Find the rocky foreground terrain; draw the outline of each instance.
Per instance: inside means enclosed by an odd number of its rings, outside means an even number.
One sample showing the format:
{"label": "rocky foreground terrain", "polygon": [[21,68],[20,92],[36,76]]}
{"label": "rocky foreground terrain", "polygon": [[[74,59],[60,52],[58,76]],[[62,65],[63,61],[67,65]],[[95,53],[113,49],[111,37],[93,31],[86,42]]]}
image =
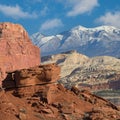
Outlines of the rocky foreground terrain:
{"label": "rocky foreground terrain", "polygon": [[[97,92],[97,91],[99,92],[98,94],[99,95],[112,101],[118,105],[119,104],[120,106],[120,93],[119,95],[120,87],[120,59],[108,56],[99,56],[90,58],[75,51],[70,51],[68,52],[54,55],[42,58],[42,63],[50,63],[54,62],[58,64],[61,68],[61,77],[59,81],[60,83],[64,84],[67,88],[71,88],[72,86],[76,86],[79,90],[84,89],[86,89],[97,94]],[[100,93],[99,91],[100,91],[102,92]]]}
{"label": "rocky foreground terrain", "polygon": [[[5,73],[5,77],[1,77],[0,100],[0,120],[56,120],[54,119],[61,120],[120,120],[120,108],[116,106],[110,102],[104,99],[93,94],[86,90],[81,91],[75,87],[73,87],[69,90],[65,88],[62,84],[58,84],[57,82],[60,78],[60,66],[52,63],[44,65],[40,65],[40,61],[35,61],[40,59],[39,53],[38,49],[34,46],[28,41],[27,45],[31,44],[32,48],[35,48],[35,49],[30,50],[31,52],[25,53],[25,59],[29,60],[32,63],[21,62],[21,58],[24,57],[24,52],[22,55],[21,52],[24,49],[26,52],[28,49],[22,45],[23,42],[20,44],[21,48],[18,52],[16,48],[14,52],[18,54],[10,54],[8,55],[15,59],[15,61],[12,63],[13,59],[6,58],[7,60],[6,64],[9,64],[15,68],[8,69],[7,67],[3,70],[2,65],[1,68],[1,73]],[[5,43],[10,40],[2,35],[2,31],[7,31],[5,35],[10,37],[13,32],[15,37],[10,39],[11,43],[11,49],[14,50],[15,45],[22,41],[26,41],[26,37],[23,38],[24,34],[19,35],[19,31],[21,27],[20,25],[9,23],[1,23],[0,26],[2,26],[0,30],[1,30],[1,34],[0,39],[6,41]],[[4,57],[3,55],[1,64],[4,62],[5,55]],[[36,48],[37,54],[36,52],[34,57],[33,52],[35,52]],[[14,56],[19,55],[17,60]],[[7,45],[5,51],[10,47]],[[14,67],[14,62],[18,65]],[[0,42],[1,47],[3,42]],[[6,25],[8,27],[2,27]],[[20,58],[20,63],[19,61]]]}

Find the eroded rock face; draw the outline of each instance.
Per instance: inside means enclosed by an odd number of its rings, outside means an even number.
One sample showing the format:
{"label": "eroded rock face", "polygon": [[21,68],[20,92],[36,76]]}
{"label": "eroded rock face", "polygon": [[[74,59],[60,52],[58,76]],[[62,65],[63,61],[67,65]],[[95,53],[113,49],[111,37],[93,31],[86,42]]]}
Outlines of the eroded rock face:
{"label": "eroded rock face", "polygon": [[[10,120],[8,119],[13,118],[16,120],[20,120],[20,118],[25,118],[25,120],[30,120],[32,117],[32,120],[40,120],[38,119],[52,120],[57,118],[57,120],[77,120],[81,119],[86,120],[102,120],[106,119],[113,120],[118,120],[120,117],[120,112],[119,108],[108,101],[102,98],[96,96],[87,91],[79,91],[77,88],[73,87],[70,91],[65,88],[60,84],[47,84],[43,85],[39,85],[35,86],[36,85],[26,87],[14,88],[14,89],[9,91],[9,90],[5,92],[4,97],[0,91],[0,97],[2,97],[2,99],[0,99],[0,116],[3,115],[2,120]],[[7,119],[6,116],[11,116]]]}
{"label": "eroded rock face", "polygon": [[52,64],[47,64],[49,65],[44,65],[40,66],[27,69],[19,70],[21,71],[16,71],[15,74],[16,85],[17,87],[24,86],[33,85],[42,84],[46,84],[56,82],[58,79],[59,81],[60,75],[60,67],[56,66],[58,65]]}
{"label": "eroded rock face", "polygon": [[0,23],[0,69],[1,67],[0,72],[1,72],[0,77],[0,81],[4,79],[6,75],[5,74],[6,72],[13,71],[19,69],[27,68],[35,66],[40,64],[40,51],[38,47],[34,46],[30,40],[30,39],[27,33],[23,27],[21,25],[9,23]]}
{"label": "eroded rock face", "polygon": [[26,69],[18,70],[14,72],[8,73],[6,78],[3,82],[3,87],[6,88],[24,87],[32,85],[32,86],[35,85],[40,85],[52,83],[57,82],[55,81],[59,80],[60,76],[60,67],[55,64],[47,64],[49,65],[44,65],[28,68],[30,69]]}

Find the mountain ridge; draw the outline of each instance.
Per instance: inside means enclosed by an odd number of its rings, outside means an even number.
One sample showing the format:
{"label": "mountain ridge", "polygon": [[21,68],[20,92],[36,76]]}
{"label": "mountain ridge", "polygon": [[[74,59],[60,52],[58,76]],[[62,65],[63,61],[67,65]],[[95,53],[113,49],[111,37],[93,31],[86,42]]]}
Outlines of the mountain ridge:
{"label": "mountain ridge", "polygon": [[46,36],[42,35],[41,33],[33,34],[31,37],[32,40],[34,44],[41,48],[41,52],[42,56],[50,55],[52,54],[56,54],[67,51],[72,50],[76,50],[81,53],[91,57],[96,56],[107,55],[109,56],[120,57],[119,53],[120,51],[119,44],[120,46],[120,29],[113,26],[101,26],[93,28],[86,28],[82,26],[78,25],[80,26],[77,26],[68,31],[66,31],[56,35]]}

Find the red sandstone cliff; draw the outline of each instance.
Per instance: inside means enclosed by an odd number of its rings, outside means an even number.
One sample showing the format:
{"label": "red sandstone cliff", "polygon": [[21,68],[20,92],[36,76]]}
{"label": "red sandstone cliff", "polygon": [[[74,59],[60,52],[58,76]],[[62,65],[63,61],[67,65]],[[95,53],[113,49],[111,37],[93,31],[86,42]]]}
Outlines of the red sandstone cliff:
{"label": "red sandstone cliff", "polygon": [[0,73],[1,71],[0,77],[0,81],[4,79],[6,75],[4,74],[7,72],[19,69],[27,68],[35,66],[40,64],[40,51],[38,47],[34,46],[30,40],[30,39],[27,33],[23,27],[21,25],[9,23],[0,23],[0,59]]}

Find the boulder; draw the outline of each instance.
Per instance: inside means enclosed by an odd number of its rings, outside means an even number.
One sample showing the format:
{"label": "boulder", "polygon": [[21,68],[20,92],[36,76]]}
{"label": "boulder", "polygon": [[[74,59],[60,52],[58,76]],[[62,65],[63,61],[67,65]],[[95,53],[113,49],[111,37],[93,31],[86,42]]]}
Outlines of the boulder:
{"label": "boulder", "polygon": [[48,64],[46,65],[42,65],[34,67],[32,67],[28,69],[23,69],[19,70],[9,73],[8,73],[6,78],[3,82],[3,85],[1,85],[5,88],[10,88],[26,86],[35,85],[41,85],[46,84],[53,83],[60,79],[60,67],[55,64]]}
{"label": "boulder", "polygon": [[26,86],[33,85],[42,84],[46,84],[55,82],[60,78],[59,73],[60,75],[60,67],[56,66],[58,65],[53,64],[50,64],[46,65],[42,65],[40,66],[27,69],[19,70],[20,71],[15,71],[15,79],[16,85],[17,87]]}

